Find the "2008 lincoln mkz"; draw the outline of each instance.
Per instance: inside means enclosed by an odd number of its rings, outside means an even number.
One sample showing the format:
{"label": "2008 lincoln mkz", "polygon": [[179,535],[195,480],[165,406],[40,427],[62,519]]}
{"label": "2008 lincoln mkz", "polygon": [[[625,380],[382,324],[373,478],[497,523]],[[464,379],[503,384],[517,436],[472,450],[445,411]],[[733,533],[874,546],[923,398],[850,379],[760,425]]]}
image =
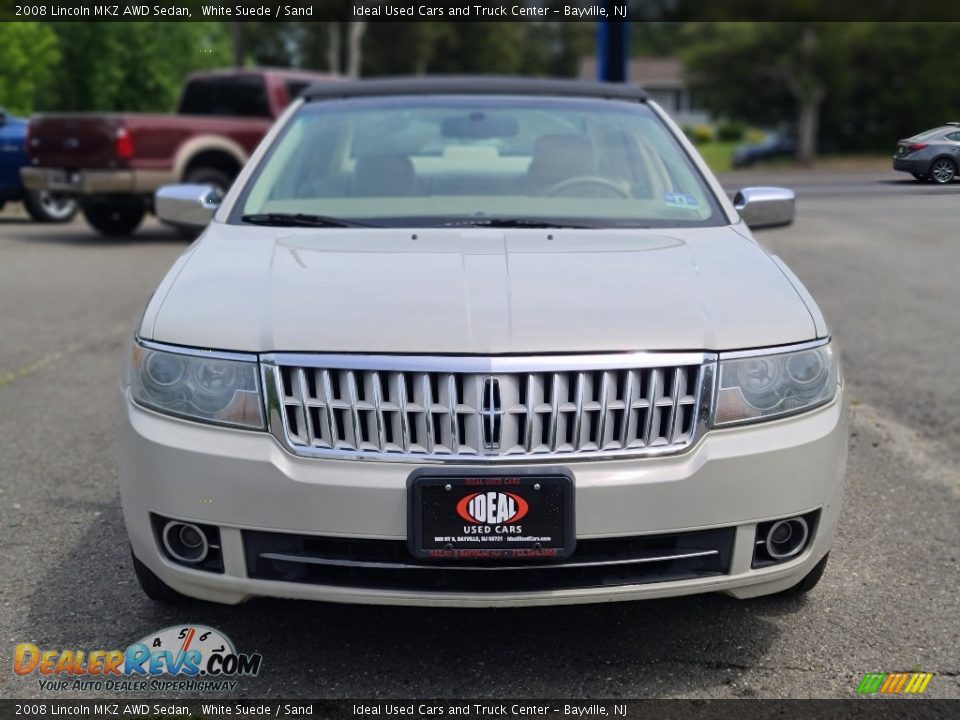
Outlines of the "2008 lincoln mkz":
{"label": "2008 lincoln mkz", "polygon": [[367,603],[490,606],[623,600],[722,591],[739,598],[809,591],[821,577],[836,529],[845,474],[846,438],[839,359],[822,314],[792,271],[755,241],[748,228],[791,223],[795,196],[779,188],[746,188],[730,202],[691,144],[659,107],[634,87],[568,81],[489,78],[424,78],[329,83],[309,89],[279,120],[224,198],[197,184],[165,187],[155,197],[158,216],[173,226],[206,228],[171,269],[150,300],[134,335],[121,387],[118,450],[122,503],[138,578],[148,596],[165,602],[195,597],[227,604],[264,596]]}

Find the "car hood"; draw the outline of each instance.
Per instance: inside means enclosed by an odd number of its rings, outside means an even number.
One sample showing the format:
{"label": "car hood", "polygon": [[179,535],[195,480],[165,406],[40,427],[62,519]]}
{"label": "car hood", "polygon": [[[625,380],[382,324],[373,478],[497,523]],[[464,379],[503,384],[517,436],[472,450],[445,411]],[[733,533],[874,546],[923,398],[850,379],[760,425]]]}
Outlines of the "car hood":
{"label": "car hood", "polygon": [[172,269],[146,310],[140,332],[145,339],[204,348],[257,352],[275,351],[467,354],[545,353],[644,350],[724,350],[800,342],[816,338],[815,321],[798,290],[773,258],[754,241],[730,227],[671,230],[633,230],[347,229],[300,229],[235,226],[213,223]]}

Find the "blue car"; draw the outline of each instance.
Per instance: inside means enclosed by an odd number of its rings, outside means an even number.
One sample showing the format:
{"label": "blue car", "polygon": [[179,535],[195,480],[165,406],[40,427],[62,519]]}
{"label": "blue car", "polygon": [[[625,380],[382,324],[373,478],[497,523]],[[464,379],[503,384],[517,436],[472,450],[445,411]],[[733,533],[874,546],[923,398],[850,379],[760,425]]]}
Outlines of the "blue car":
{"label": "blue car", "polygon": [[25,189],[21,183],[20,169],[29,163],[25,145],[27,121],[9,115],[0,107],[0,210],[7,201],[21,201],[31,218],[39,222],[67,222],[77,213],[77,205],[74,200],[44,191],[32,192]]}
{"label": "blue car", "polygon": [[787,134],[780,132],[772,132],[759,142],[741,145],[735,149],[732,160],[733,167],[738,168],[750,167],[758,162],[777,158],[794,156],[796,149],[795,141]]}

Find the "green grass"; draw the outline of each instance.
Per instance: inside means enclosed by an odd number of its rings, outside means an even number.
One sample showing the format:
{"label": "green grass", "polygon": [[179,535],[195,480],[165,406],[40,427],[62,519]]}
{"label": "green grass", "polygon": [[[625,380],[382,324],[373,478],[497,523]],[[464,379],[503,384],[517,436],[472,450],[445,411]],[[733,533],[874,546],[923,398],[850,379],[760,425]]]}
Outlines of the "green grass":
{"label": "green grass", "polygon": [[696,146],[698,150],[708,165],[714,173],[722,173],[729,172],[732,168],[731,163],[731,159],[734,148],[743,143],[740,142],[732,142],[710,141],[712,142],[702,143]]}
{"label": "green grass", "polygon": [[[890,168],[890,157],[888,153],[863,153],[848,155],[819,155],[813,165],[813,169],[841,171],[853,171],[884,170]],[[695,146],[714,173],[726,173],[733,170],[731,161],[733,150],[746,141],[731,142],[709,141]],[[791,158],[781,157],[759,163],[752,169],[763,170],[780,170],[793,169],[798,167]]]}

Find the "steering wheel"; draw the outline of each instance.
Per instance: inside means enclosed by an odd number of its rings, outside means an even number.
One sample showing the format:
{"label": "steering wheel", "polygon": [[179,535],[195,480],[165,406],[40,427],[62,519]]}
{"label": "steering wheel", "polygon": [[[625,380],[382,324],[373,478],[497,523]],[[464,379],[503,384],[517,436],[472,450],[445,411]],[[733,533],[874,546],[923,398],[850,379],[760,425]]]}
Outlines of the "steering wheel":
{"label": "steering wheel", "polygon": [[584,175],[570,178],[557,182],[546,190],[546,195],[551,196],[556,196],[566,189],[580,185],[595,185],[612,191],[622,198],[629,199],[631,196],[628,191],[619,184],[611,180],[598,176],[589,176]]}

